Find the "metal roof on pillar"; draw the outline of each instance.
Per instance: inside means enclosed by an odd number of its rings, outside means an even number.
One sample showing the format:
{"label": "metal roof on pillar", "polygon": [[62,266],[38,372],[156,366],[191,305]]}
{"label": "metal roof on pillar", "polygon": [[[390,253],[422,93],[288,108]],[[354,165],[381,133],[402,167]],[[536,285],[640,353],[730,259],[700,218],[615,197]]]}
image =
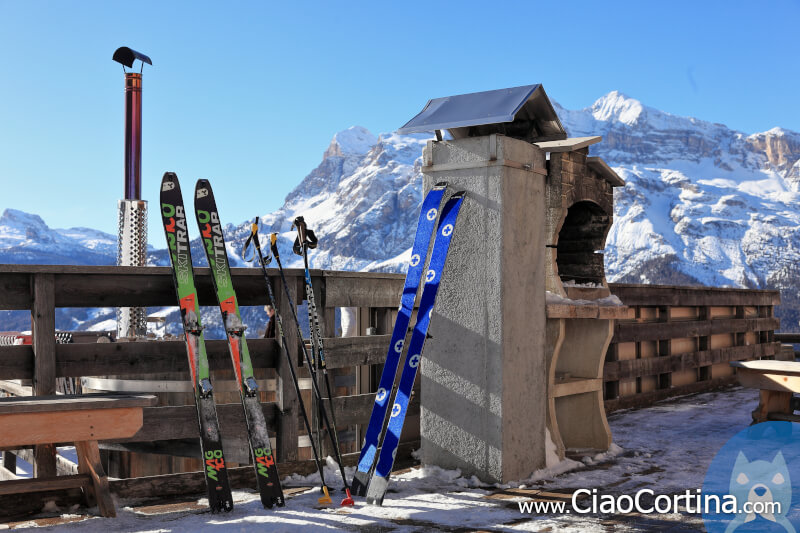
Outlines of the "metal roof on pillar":
{"label": "metal roof on pillar", "polygon": [[563,140],[567,134],[541,84],[525,86],[444,97],[429,100],[424,109],[401,128],[398,133],[411,133],[432,132],[438,130],[448,130],[454,139],[487,135],[497,133],[530,142]]}

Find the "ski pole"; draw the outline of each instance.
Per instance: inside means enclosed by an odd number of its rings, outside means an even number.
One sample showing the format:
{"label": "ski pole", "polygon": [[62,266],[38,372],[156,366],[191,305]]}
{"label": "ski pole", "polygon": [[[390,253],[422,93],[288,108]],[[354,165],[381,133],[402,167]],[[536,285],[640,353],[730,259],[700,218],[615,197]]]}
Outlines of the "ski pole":
{"label": "ski pole", "polygon": [[[272,255],[275,259],[278,267],[283,286],[289,302],[289,307],[295,323],[299,337],[302,339],[302,333],[294,302],[291,301],[291,295],[279,254],[277,246],[277,233],[270,233],[270,246]],[[349,486],[345,475],[337,440],[335,434],[331,432],[332,426],[326,412],[323,406],[321,413],[321,417],[328,431],[329,437],[333,446],[334,446],[343,480],[346,496],[341,505],[354,505]],[[311,372],[313,373],[313,366],[309,355],[304,343],[300,343],[304,359]],[[316,379],[311,378],[313,392],[318,402],[322,397]],[[331,402],[331,411],[333,411],[333,406]]]}
{"label": "ski pole", "polygon": [[324,348],[312,284],[310,276],[307,248],[316,248],[318,241],[313,232],[309,230],[302,216],[295,218],[293,225],[298,230],[298,237],[294,246],[294,252],[298,254],[298,245],[304,260],[306,298],[308,302],[309,323],[312,334],[312,355],[316,347],[316,360],[322,371],[328,396],[328,401],[331,413],[331,424],[328,429],[333,432],[334,447],[344,481],[345,487],[349,495],[349,486],[346,479],[340,453],[333,401],[332,389],[324,355]]}

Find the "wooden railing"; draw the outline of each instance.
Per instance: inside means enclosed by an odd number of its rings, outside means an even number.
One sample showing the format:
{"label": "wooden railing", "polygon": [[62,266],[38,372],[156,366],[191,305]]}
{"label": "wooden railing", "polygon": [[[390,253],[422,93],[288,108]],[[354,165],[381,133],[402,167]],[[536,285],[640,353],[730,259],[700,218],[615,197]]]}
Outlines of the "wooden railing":
{"label": "wooden railing", "polygon": [[708,390],[735,382],[731,361],[769,358],[792,357],[791,351],[782,357],[780,342],[776,341],[774,331],[780,329],[780,320],[774,316],[774,306],[780,303],[779,291],[696,287],[682,287],[610,284],[611,291],[629,307],[628,317],[615,323],[615,333],[607,354],[604,369],[604,395],[607,410],[645,405],[666,397]]}
{"label": "wooden railing", "polygon": [[[618,322],[605,366],[606,407],[611,409],[654,401],[672,394],[696,391],[730,382],[729,361],[775,356],[781,350],[772,333],[780,326],[772,310],[780,300],[777,291],[611,285],[612,292],[631,308],[627,319]],[[184,341],[161,341],[55,344],[55,308],[66,307],[175,306],[171,269],[165,268],[0,265],[0,310],[31,310],[33,345],[0,347],[0,380],[32,380],[33,394],[53,394],[57,378],[89,376],[138,376],[149,373],[178,373],[188,377]],[[352,434],[345,444],[345,462],[353,465],[370,412],[404,280],[403,275],[312,270],[311,275],[317,297],[329,368],[340,378],[334,402],[339,431]],[[274,430],[280,472],[314,472],[309,449],[301,444],[304,433],[299,416],[299,406],[286,363],[275,339],[247,339],[256,368],[267,369],[277,381],[272,402],[261,396],[268,425]],[[105,443],[111,447],[197,437],[198,430],[192,405],[146,407],[141,432],[121,443]],[[199,472],[175,475],[112,480],[111,487],[118,495],[128,497],[164,495],[201,490],[203,479]],[[236,267],[231,273],[240,305],[250,306],[268,303],[261,271]],[[245,429],[241,407],[233,401],[218,406],[223,433],[244,439]],[[417,394],[412,400],[400,455],[406,457],[419,440],[419,403]],[[357,337],[340,338],[335,333],[335,311],[341,307],[357,307]],[[207,341],[212,371],[231,368],[225,340]],[[216,306],[208,268],[197,268],[196,281],[201,305]],[[287,270],[293,302],[302,302],[302,270]],[[250,467],[232,469],[234,487],[255,484]],[[285,320],[290,320],[276,270],[269,271]],[[34,458],[41,471],[56,471],[52,454],[41,453]],[[298,346],[301,341],[293,328],[286,328],[289,346]],[[308,377],[307,369],[301,368],[301,377]]]}

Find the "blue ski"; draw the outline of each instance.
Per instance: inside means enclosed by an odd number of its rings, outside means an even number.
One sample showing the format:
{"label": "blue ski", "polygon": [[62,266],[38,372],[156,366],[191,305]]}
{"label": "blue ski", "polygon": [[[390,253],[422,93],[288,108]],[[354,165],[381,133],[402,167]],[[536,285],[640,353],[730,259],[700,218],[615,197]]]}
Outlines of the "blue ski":
{"label": "blue ski", "polygon": [[425,275],[425,283],[415,324],[391,414],[374,473],[369,483],[366,496],[367,503],[381,505],[383,501],[394,462],[404,421],[426,338],[429,325],[457,218],[464,196],[463,191],[453,195],[446,203],[439,222],[428,269]]}
{"label": "blue ski", "polygon": [[429,191],[423,202],[411,255],[400,306],[377,391],[375,401],[351,487],[352,493],[361,496],[365,496],[370,474],[374,464],[395,378],[410,320],[427,257],[431,239],[434,231],[439,209],[446,187],[446,183],[439,183]]}

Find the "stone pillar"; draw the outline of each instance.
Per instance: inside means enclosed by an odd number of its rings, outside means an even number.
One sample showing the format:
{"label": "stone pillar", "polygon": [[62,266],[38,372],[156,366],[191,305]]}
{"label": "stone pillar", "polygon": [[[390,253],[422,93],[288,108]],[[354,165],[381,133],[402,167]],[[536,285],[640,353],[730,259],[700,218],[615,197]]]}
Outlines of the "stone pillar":
{"label": "stone pillar", "polygon": [[475,475],[485,482],[506,482],[525,478],[545,464],[546,405],[545,325],[546,321],[544,256],[545,240],[545,153],[530,143],[495,134],[447,141],[430,141],[423,153],[424,186],[427,192],[436,182],[446,181],[452,190],[467,190],[440,288],[421,367],[421,431],[422,463],[461,469],[465,475]]}

